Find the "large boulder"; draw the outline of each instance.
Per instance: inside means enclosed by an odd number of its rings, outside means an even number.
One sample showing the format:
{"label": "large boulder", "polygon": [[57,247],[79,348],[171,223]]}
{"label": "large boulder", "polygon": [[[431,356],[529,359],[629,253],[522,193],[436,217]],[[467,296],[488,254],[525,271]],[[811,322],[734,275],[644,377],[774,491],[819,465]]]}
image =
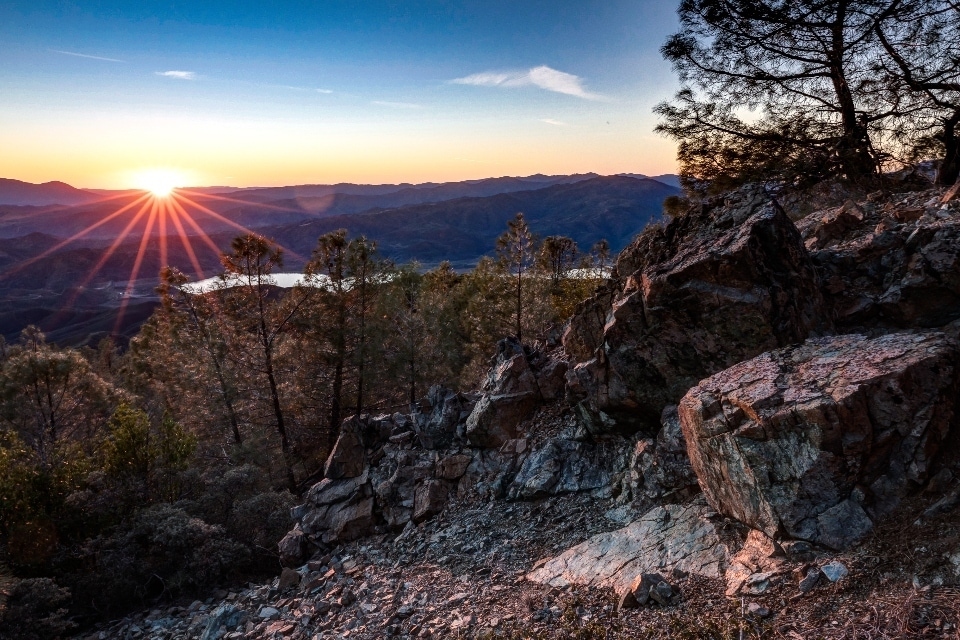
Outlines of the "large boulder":
{"label": "large boulder", "polygon": [[874,520],[894,509],[902,497],[926,481],[937,452],[957,420],[960,374],[957,343],[940,332],[891,334],[871,339],[858,334],[814,339],[804,344],[761,355],[708,378],[689,391],[680,402],[679,413],[691,461],[707,499],[715,509],[773,537],[786,535],[841,550],[871,530]]}
{"label": "large boulder", "polygon": [[849,202],[842,207],[812,214],[798,222],[814,262],[822,275],[826,300],[839,329],[892,329],[940,327],[960,318],[960,206],[941,204],[938,197],[930,198],[931,191],[891,200],[882,207],[870,202],[859,204]]}
{"label": "large boulder", "polygon": [[594,359],[576,366],[570,378],[572,391],[585,396],[597,410],[613,416],[622,427],[657,429],[662,408],[675,402],[701,378],[766,351],[802,341],[824,322],[823,305],[817,276],[797,229],[776,202],[759,187],[747,187],[719,199],[708,201],[671,221],[667,226],[646,231],[618,257],[616,271],[621,287],[607,312],[602,348]]}
{"label": "large boulder", "polygon": [[450,485],[442,480],[427,479],[416,488],[414,506],[414,511],[412,516],[413,522],[419,523],[443,511],[450,493]]}
{"label": "large boulder", "polygon": [[282,567],[292,568],[296,567],[303,563],[306,549],[306,540],[304,535],[299,526],[298,524],[293,529],[284,536],[278,544],[279,558]]}
{"label": "large boulder", "polygon": [[360,476],[350,478],[336,479],[326,478],[312,487],[307,494],[305,504],[295,508],[294,513],[299,516],[299,526],[308,539],[327,544],[349,541],[371,533],[375,522],[373,493],[369,480],[369,472],[365,470]]}
{"label": "large boulder", "polygon": [[723,578],[731,553],[737,550],[729,545],[740,543],[737,538],[723,534],[722,520],[701,500],[685,505],[666,505],[652,509],[638,520],[621,529],[597,535],[544,562],[526,576],[528,580],[557,587],[573,584],[613,588],[619,595],[629,590],[638,577],[651,572],[669,574],[675,571],[710,578]]}
{"label": "large boulder", "polygon": [[465,422],[463,434],[475,446],[495,448],[516,437],[519,424],[529,416],[541,400],[536,374],[531,366],[525,348],[513,338],[506,338],[498,342],[496,355],[481,390],[482,395]]}

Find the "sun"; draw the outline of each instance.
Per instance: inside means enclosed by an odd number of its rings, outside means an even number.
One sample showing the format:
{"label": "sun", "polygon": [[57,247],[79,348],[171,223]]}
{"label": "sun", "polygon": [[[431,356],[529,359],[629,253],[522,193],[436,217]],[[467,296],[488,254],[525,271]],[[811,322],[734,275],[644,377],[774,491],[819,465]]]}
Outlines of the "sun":
{"label": "sun", "polygon": [[185,176],[182,172],[171,169],[145,169],[137,172],[134,177],[134,182],[137,187],[151,193],[154,197],[163,198],[169,197],[175,188],[184,186]]}

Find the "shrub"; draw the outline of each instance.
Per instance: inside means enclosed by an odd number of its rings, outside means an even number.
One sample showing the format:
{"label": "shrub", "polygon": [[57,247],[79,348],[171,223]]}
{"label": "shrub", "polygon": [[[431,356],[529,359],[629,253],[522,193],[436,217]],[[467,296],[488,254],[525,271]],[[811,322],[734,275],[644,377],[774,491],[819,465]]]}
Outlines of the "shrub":
{"label": "shrub", "polygon": [[77,625],[66,618],[66,606],[71,600],[70,590],[57,585],[53,580],[46,578],[19,580],[11,593],[5,610],[0,610],[0,640],[45,640],[60,637]]}

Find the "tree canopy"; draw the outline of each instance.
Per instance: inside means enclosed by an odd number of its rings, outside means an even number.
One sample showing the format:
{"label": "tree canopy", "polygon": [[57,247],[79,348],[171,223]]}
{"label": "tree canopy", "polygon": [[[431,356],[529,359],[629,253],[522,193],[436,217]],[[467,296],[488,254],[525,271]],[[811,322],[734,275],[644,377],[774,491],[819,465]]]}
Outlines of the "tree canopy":
{"label": "tree canopy", "polygon": [[944,160],[941,182],[955,181],[955,122],[958,61],[955,41],[960,13],[953,0],[800,0],[682,0],[678,10],[681,27],[662,47],[663,56],[672,63],[683,85],[673,100],[655,107],[662,120],[657,130],[679,141],[681,172],[687,187],[711,183],[719,188],[756,178],[810,183],[834,177],[854,182],[869,180],[880,172],[924,154],[935,154]]}

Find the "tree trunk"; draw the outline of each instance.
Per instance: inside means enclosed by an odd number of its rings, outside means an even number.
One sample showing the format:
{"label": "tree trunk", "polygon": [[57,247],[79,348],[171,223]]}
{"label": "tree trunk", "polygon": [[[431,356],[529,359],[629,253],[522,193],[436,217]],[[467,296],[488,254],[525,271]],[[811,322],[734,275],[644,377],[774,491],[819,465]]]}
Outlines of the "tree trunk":
{"label": "tree trunk", "polygon": [[518,343],[522,343],[522,323],[521,319],[522,307],[522,261],[523,257],[521,252],[518,261],[517,286],[516,289],[516,335]]}
{"label": "tree trunk", "polygon": [[943,130],[939,136],[944,146],[944,156],[937,177],[937,184],[943,186],[954,185],[960,176],[960,139],[957,129],[960,124],[960,109],[957,109],[949,119],[945,121]]}
{"label": "tree trunk", "polygon": [[339,435],[342,409],[341,408],[341,398],[343,383],[343,362],[340,358],[335,364],[331,403],[330,420],[330,431],[329,446],[331,450],[335,442]]}
{"label": "tree trunk", "polygon": [[261,341],[264,354],[265,371],[268,379],[277,431],[280,438],[282,455],[289,487],[292,492],[296,492],[296,484],[292,462],[292,453],[287,433],[272,360],[272,343],[266,327],[266,312],[263,305],[263,295],[258,290]]}
{"label": "tree trunk", "polygon": [[417,402],[416,394],[416,373],[415,358],[411,356],[408,361],[408,365],[410,378],[409,395],[409,400],[411,407]]}
{"label": "tree trunk", "polygon": [[242,444],[242,437],[239,428],[239,422],[237,414],[231,398],[227,390],[227,385],[219,361],[215,357],[213,358],[215,371],[220,388],[221,398],[224,405],[228,413],[235,444],[239,445]]}
{"label": "tree trunk", "polygon": [[292,465],[292,453],[286,429],[276,381],[273,368],[272,359],[272,349],[266,350],[266,371],[270,389],[273,408],[276,420],[276,426],[281,442],[281,447],[287,481],[291,491],[296,492],[296,483]]}
{"label": "tree trunk", "polygon": [[853,95],[846,77],[843,58],[846,45],[844,37],[847,15],[848,2],[838,2],[837,10],[832,28],[831,50],[828,54],[830,61],[830,75],[837,99],[843,130],[842,134],[836,145],[837,160],[842,172],[849,179],[853,180],[875,174],[876,164],[872,155],[868,132],[865,125],[859,120]]}
{"label": "tree trunk", "polygon": [[360,279],[360,300],[359,321],[357,358],[358,364],[358,375],[356,407],[355,415],[358,419],[362,411],[364,388],[365,341],[365,327],[367,284],[366,280],[367,274],[367,266],[364,261],[361,272]]}

